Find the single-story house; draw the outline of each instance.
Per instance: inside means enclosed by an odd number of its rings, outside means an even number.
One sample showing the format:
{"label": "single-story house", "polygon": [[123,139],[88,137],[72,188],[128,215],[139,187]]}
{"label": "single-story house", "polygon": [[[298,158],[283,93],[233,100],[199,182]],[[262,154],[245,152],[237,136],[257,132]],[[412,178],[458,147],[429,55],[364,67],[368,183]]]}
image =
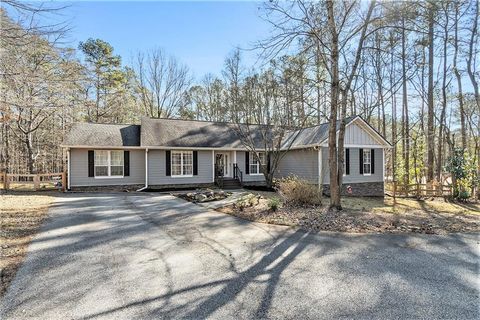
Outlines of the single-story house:
{"label": "single-story house", "polygon": [[[118,186],[139,189],[147,188],[156,189],[200,187],[218,185],[225,187],[233,187],[243,185],[263,185],[265,180],[261,170],[261,165],[253,153],[246,148],[234,124],[191,120],[163,119],[155,119],[144,117],[139,125],[79,123],[73,124],[62,146],[67,149],[68,161],[68,190]],[[361,195],[384,196],[385,149],[391,148],[391,144],[363,119],[358,116],[347,118],[345,138],[346,160],[343,180],[345,189],[349,186],[353,195]],[[275,173],[275,177],[297,176],[314,184],[321,184],[327,194],[329,189],[328,142],[328,123],[290,132],[284,144],[289,146]],[[264,152],[259,152],[260,163],[268,160]]]}

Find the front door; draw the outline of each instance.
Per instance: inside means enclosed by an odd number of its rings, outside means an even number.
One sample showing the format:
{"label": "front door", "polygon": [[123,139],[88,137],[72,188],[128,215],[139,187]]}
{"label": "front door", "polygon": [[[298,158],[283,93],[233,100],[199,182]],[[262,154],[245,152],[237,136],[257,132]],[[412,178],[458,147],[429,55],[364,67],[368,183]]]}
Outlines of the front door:
{"label": "front door", "polygon": [[230,176],[229,167],[229,162],[228,153],[218,153],[217,152],[215,160],[216,158],[215,164],[218,171],[219,169],[219,175],[226,176],[226,177]]}

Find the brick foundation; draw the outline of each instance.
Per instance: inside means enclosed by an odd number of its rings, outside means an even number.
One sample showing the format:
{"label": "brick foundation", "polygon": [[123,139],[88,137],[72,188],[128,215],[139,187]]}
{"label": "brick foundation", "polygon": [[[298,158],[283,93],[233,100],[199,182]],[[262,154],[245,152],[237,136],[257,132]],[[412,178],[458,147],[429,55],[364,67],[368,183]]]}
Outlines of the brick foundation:
{"label": "brick foundation", "polygon": [[212,183],[192,183],[190,184],[176,184],[154,185],[149,185],[148,190],[151,191],[162,191],[179,190],[183,190],[181,189],[188,190],[208,188],[213,188],[216,186]]}
{"label": "brick foundation", "polygon": [[[342,185],[342,195],[349,196],[365,196],[384,197],[384,182],[367,182],[365,183],[346,183]],[[330,185],[323,185],[323,193],[326,195],[330,195]],[[352,194],[347,193],[348,186],[352,187]]]}
{"label": "brick foundation", "polygon": [[104,186],[80,186],[72,187],[71,186],[70,191],[77,192],[101,192],[116,191],[114,192],[128,191],[130,192],[135,191],[144,187],[144,185],[142,184],[136,184],[134,185],[126,185]]}

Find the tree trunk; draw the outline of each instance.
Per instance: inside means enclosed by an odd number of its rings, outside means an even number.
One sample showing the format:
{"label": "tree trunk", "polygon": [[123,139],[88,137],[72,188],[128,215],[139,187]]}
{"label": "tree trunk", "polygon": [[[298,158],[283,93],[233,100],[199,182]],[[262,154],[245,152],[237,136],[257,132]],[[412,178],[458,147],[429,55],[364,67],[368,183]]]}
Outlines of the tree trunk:
{"label": "tree trunk", "polygon": [[4,113],[3,118],[4,118],[2,134],[3,136],[4,146],[2,158],[3,165],[2,166],[2,170],[6,172],[7,173],[9,173],[10,161],[10,154],[9,131],[8,133],[9,127],[7,121],[9,121],[5,119],[5,115]]}
{"label": "tree trunk", "polygon": [[402,22],[402,88],[403,94],[402,101],[403,105],[402,112],[402,117],[403,121],[402,128],[403,150],[404,172],[405,170],[404,179],[404,184],[408,185],[410,180],[409,173],[410,169],[409,164],[410,149],[409,134],[409,126],[408,103],[407,83],[406,66],[406,43],[405,24],[405,20],[403,17]]}
{"label": "tree trunk", "polygon": [[446,115],[447,101],[447,57],[448,31],[448,25],[449,19],[448,12],[446,12],[445,17],[446,19],[444,27],[444,36],[443,49],[444,53],[443,58],[443,70],[442,93],[442,108],[440,118],[439,130],[438,139],[438,151],[436,167],[436,175],[437,181],[441,182],[442,168],[443,159],[444,133],[444,128]]}
{"label": "tree trunk", "polygon": [[464,102],[463,95],[461,74],[460,73],[457,66],[458,51],[459,47],[458,37],[459,7],[460,3],[455,3],[455,27],[454,31],[455,35],[454,36],[454,54],[453,67],[455,75],[457,80],[458,92],[459,110],[460,114],[461,134],[462,147],[465,151],[467,147],[466,127],[465,118]]}
{"label": "tree trunk", "polygon": [[473,24],[472,31],[469,44],[469,49],[467,63],[467,71],[473,87],[474,88],[474,92],[477,110],[480,114],[480,99],[478,85],[477,80],[476,82],[474,71],[472,66],[473,58],[476,54],[477,49],[474,47],[475,43],[475,37],[477,36],[478,18],[479,14],[478,9],[478,1],[474,1],[475,3],[475,14]]}
{"label": "tree trunk", "polygon": [[34,174],[35,172],[35,159],[33,153],[33,146],[32,135],[30,132],[25,134],[25,145],[27,154],[26,155],[27,161],[27,165],[28,173],[30,174]]}
{"label": "tree trunk", "polygon": [[435,148],[434,117],[434,57],[434,6],[433,2],[430,2],[428,8],[428,78],[428,91],[427,106],[428,109],[427,116],[427,181],[429,182],[433,181],[434,177],[434,152]]}
{"label": "tree trunk", "polygon": [[391,69],[390,78],[390,82],[392,113],[392,142],[393,146],[392,155],[392,178],[395,182],[396,178],[396,167],[397,145],[397,130],[396,107],[396,96],[394,88],[395,76],[395,71],[394,48],[394,42],[393,33],[390,36],[390,63]]}
{"label": "tree trunk", "polygon": [[331,81],[330,104],[329,135],[328,141],[329,151],[330,186],[330,208],[342,209],[341,208],[340,188],[338,184],[337,155],[337,136],[336,131],[337,123],[337,114],[339,91],[339,60],[338,35],[336,30],[334,10],[333,5],[333,1],[326,1],[329,30],[331,39]]}
{"label": "tree trunk", "polygon": [[316,70],[315,68],[316,74],[316,92],[317,112],[317,122],[318,126],[322,122],[321,115],[321,107],[322,103],[321,98],[321,88],[320,84],[322,79],[321,80],[321,75],[320,54],[320,49],[317,40],[317,45],[315,57],[315,62]]}

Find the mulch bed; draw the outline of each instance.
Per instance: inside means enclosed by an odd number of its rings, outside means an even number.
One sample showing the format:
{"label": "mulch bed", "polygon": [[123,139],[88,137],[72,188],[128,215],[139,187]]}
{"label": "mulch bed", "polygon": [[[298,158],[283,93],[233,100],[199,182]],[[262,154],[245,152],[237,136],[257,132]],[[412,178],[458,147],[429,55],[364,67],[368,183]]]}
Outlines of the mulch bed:
{"label": "mulch bed", "polygon": [[273,224],[296,226],[308,231],[328,231],[362,233],[411,233],[442,234],[462,232],[480,232],[480,215],[470,214],[435,213],[418,210],[412,210],[407,213],[374,213],[357,210],[329,210],[325,207],[299,207],[285,206],[274,212],[264,207],[247,207],[241,210],[234,205],[218,209],[219,211],[252,221]]}

